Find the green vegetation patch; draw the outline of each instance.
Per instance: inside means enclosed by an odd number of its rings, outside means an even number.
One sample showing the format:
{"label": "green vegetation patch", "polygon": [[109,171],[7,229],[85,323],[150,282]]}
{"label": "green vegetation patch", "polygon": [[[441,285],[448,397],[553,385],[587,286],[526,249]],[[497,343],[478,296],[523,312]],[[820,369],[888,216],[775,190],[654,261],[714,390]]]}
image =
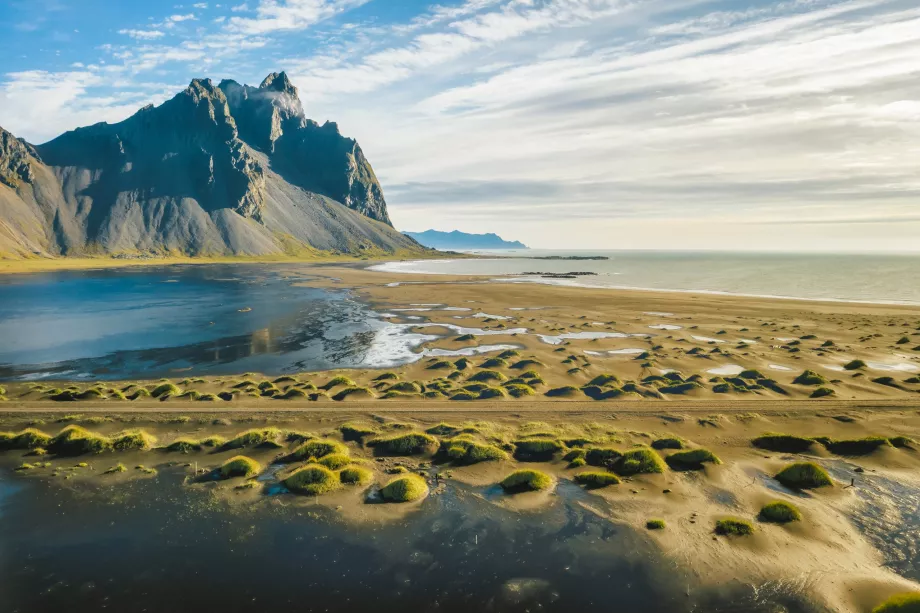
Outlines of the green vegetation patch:
{"label": "green vegetation patch", "polygon": [[222,464],[218,471],[220,478],[225,479],[240,477],[248,478],[257,474],[261,471],[261,467],[258,462],[248,457],[240,455],[232,458]]}
{"label": "green vegetation patch", "polygon": [[621,459],[623,455],[619,450],[608,447],[595,447],[587,450],[584,455],[584,459],[588,465],[602,467],[611,467]]}
{"label": "green vegetation patch", "polygon": [[348,387],[338,392],[331,397],[335,401],[342,401],[349,397],[374,398],[374,394],[368,388],[357,386],[351,386],[353,387]]}
{"label": "green vegetation patch", "polygon": [[793,380],[793,384],[812,386],[827,385],[828,381],[824,376],[812,370],[805,370]]}
{"label": "green vegetation patch", "polygon": [[705,463],[717,464],[721,464],[720,460],[717,456],[707,449],[701,448],[677,452],[668,456],[665,460],[669,467],[676,471],[698,470],[703,469]]}
{"label": "green vegetation patch", "polygon": [[66,427],[57,435],[50,440],[47,447],[52,452],[59,455],[79,455],[89,453],[99,453],[113,449],[112,442],[105,436],[91,432],[77,425],[71,425]]}
{"label": "green vegetation patch", "polygon": [[684,449],[684,445],[681,439],[673,437],[667,437],[654,440],[651,444],[651,448],[658,450],[672,449],[677,450]]}
{"label": "green vegetation patch", "polygon": [[649,519],[646,523],[646,528],[650,530],[663,530],[666,526],[664,519]]}
{"label": "green vegetation patch", "polygon": [[357,385],[354,381],[349,378],[345,376],[339,376],[335,377],[319,388],[327,391],[333,388],[341,386],[354,387]]}
{"label": "green vegetation patch", "polygon": [[758,448],[776,452],[793,453],[803,453],[811,449],[816,442],[811,438],[793,435],[776,433],[768,433],[752,440],[752,444]]}
{"label": "green vegetation patch", "polygon": [[335,453],[326,455],[315,462],[332,470],[339,470],[352,463],[352,459],[346,454]]}
{"label": "green vegetation patch", "polygon": [[577,387],[569,385],[551,389],[546,391],[545,395],[549,397],[573,397],[578,395],[580,390]]}
{"label": "green vegetation patch", "polygon": [[784,501],[775,501],[769,503],[762,508],[758,516],[761,521],[771,523],[778,523],[782,524],[801,520],[802,516],[799,510],[793,505]]}
{"label": "green vegetation patch", "polygon": [[156,443],[157,438],[141,429],[134,429],[120,432],[112,436],[111,440],[113,448],[118,451],[141,450],[150,450]]}
{"label": "green vegetation patch", "polygon": [[854,370],[865,369],[867,366],[865,362],[860,359],[854,359],[843,366],[844,369],[849,370]]}
{"label": "green vegetation patch", "polygon": [[0,450],[6,449],[25,450],[43,448],[47,448],[50,444],[52,440],[51,436],[41,431],[34,428],[26,428],[18,433],[8,432],[4,432],[0,433]]}
{"label": "green vegetation patch", "polygon": [[872,610],[872,613],[920,613],[920,592],[912,592],[894,595]]}
{"label": "green vegetation patch", "polygon": [[820,466],[812,462],[804,462],[791,464],[782,469],[775,477],[777,481],[790,488],[795,489],[814,489],[827,486],[832,486],[833,483],[827,471]]}
{"label": "green vegetation patch", "polygon": [[279,446],[277,442],[282,433],[278,428],[262,428],[260,429],[251,429],[238,434],[223,445],[223,449],[238,449],[247,447],[264,446]]}
{"label": "green vegetation patch", "polygon": [[283,480],[285,487],[292,492],[297,494],[318,496],[335,490],[340,484],[338,475],[324,466],[314,464],[310,464],[295,471]]}
{"label": "green vegetation patch", "polygon": [[482,370],[469,377],[468,381],[479,382],[490,382],[494,381],[501,382],[507,381],[508,377],[500,372],[493,370]]}
{"label": "green vegetation patch", "polygon": [[308,398],[308,393],[304,390],[296,387],[291,387],[281,394],[275,397],[282,400],[303,399]]}
{"label": "green vegetation patch", "polygon": [[525,469],[516,471],[510,474],[503,479],[500,484],[505,491],[510,492],[536,491],[545,490],[552,486],[553,481],[551,477],[545,473],[537,470]]}
{"label": "green vegetation patch", "polygon": [[177,452],[186,454],[189,453],[202,450],[202,446],[200,442],[195,440],[180,438],[167,445],[165,449],[170,452]]}
{"label": "green vegetation patch", "polygon": [[846,456],[860,456],[870,454],[880,449],[893,446],[888,438],[879,436],[871,436],[859,439],[841,440],[827,440],[823,441],[826,448],[833,453]]}
{"label": "green vegetation patch", "polygon": [[284,462],[293,462],[321,458],[325,456],[335,454],[344,455],[348,455],[348,450],[346,446],[334,440],[328,439],[314,439],[306,442],[280,460]]}
{"label": "green vegetation patch", "polygon": [[622,385],[622,381],[615,375],[611,374],[600,374],[587,383],[588,385],[599,386],[614,386],[618,387]]}
{"label": "green vegetation patch", "polygon": [[383,455],[405,456],[432,453],[438,448],[439,442],[434,436],[421,432],[410,432],[389,437],[372,439],[368,442],[369,446],[374,447],[376,453]]}
{"label": "green vegetation patch", "polygon": [[564,445],[558,440],[546,438],[529,438],[514,441],[514,457],[519,460],[524,461],[549,461],[558,453],[564,450]]}
{"label": "green vegetation patch", "polygon": [[837,394],[833,389],[826,387],[820,387],[815,389],[810,396],[810,398],[818,398],[834,396]]}
{"label": "green vegetation patch", "polygon": [[623,476],[627,476],[639,474],[655,474],[664,472],[665,465],[660,456],[653,449],[646,447],[639,447],[624,452],[621,458],[613,467],[614,471]]}
{"label": "green vegetation patch", "polygon": [[536,391],[529,385],[521,383],[509,383],[504,386],[504,388],[510,396],[517,398],[528,396],[532,396],[536,394]]}
{"label": "green vegetation patch", "polygon": [[160,398],[166,396],[178,396],[183,392],[180,388],[174,384],[169,382],[167,382],[156,386],[154,389],[150,391],[150,395],[155,398]]}
{"label": "green vegetation patch", "polygon": [[511,365],[510,368],[518,370],[522,370],[534,367],[545,367],[546,365],[540,361],[535,359],[523,359]]}
{"label": "green vegetation patch", "polygon": [[378,435],[378,431],[374,428],[370,426],[353,422],[349,422],[342,425],[339,429],[345,441],[361,441],[366,437]]}
{"label": "green vegetation patch", "polygon": [[396,478],[387,483],[381,490],[381,495],[384,500],[397,503],[410,502],[421,499],[427,495],[428,491],[428,487],[426,482],[421,476],[413,474],[408,474]]}
{"label": "green vegetation patch", "polygon": [[498,357],[493,357],[486,360],[480,364],[480,368],[492,369],[497,368],[508,368],[508,363],[505,359]]}
{"label": "green vegetation patch", "polygon": [[601,488],[606,486],[619,484],[621,481],[617,475],[610,472],[592,471],[576,474],[573,478],[575,482],[589,489]]}
{"label": "green vegetation patch", "polygon": [[458,437],[453,439],[447,440],[442,442],[442,449],[451,460],[458,464],[469,465],[487,461],[498,461],[508,459],[507,453],[496,446],[485,444],[470,440],[464,437]]}
{"label": "green vegetation patch", "polygon": [[743,536],[753,534],[754,530],[754,526],[749,522],[742,519],[730,517],[718,520],[715,525],[715,533],[719,535],[732,536]]}
{"label": "green vegetation patch", "polygon": [[401,382],[398,382],[387,388],[387,391],[393,391],[407,393],[420,393],[423,391],[422,386],[414,382],[405,381]]}
{"label": "green vegetation patch", "polygon": [[385,372],[372,379],[375,381],[381,381],[398,380],[399,376],[393,372]]}
{"label": "green vegetation patch", "polygon": [[339,478],[342,484],[349,485],[364,485],[371,482],[373,478],[373,473],[370,471],[364,468],[356,466],[351,466],[341,470],[339,473]]}
{"label": "green vegetation patch", "polygon": [[459,427],[448,424],[442,422],[425,430],[426,433],[441,436],[451,436],[459,432],[460,428]]}

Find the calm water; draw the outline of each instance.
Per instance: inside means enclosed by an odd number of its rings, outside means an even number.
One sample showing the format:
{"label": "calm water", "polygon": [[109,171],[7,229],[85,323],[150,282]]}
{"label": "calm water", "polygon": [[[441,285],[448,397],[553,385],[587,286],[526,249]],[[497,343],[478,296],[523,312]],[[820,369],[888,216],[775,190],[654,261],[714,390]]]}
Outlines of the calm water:
{"label": "calm water", "polygon": [[419,359],[411,350],[421,341],[396,329],[344,291],[330,291],[309,287],[310,276],[293,266],[216,265],[63,272],[45,274],[0,276],[0,379],[52,377],[106,379],[256,371],[275,374],[284,372],[362,366],[384,366]]}
{"label": "calm water", "polygon": [[[563,251],[516,250],[490,253],[509,257],[485,259],[436,260],[388,263],[379,268],[390,271],[444,274],[517,275],[526,272],[555,272],[588,271],[598,274],[573,280],[549,280],[534,278],[528,280],[561,284],[643,289],[673,290],[819,299],[920,304],[920,284],[915,280],[920,269],[920,255],[847,255],[723,253],[628,251]],[[560,255],[605,256],[610,260],[596,261],[556,261],[531,259],[535,257]]]}
{"label": "calm water", "polygon": [[300,611],[524,612],[625,611],[632,613],[784,613],[809,613],[798,595],[731,583],[718,592],[707,592],[688,584],[680,572],[661,560],[644,535],[598,518],[573,502],[584,494],[575,486],[545,512],[515,515],[451,485],[443,495],[429,497],[418,512],[390,524],[357,527],[336,522],[333,511],[268,503],[231,512],[207,502],[207,495],[179,486],[180,475],[164,470],[156,479],[126,484],[95,494],[70,489],[0,473],[0,492],[16,483],[16,490],[0,497],[0,607],[6,613],[115,611],[156,613]]}

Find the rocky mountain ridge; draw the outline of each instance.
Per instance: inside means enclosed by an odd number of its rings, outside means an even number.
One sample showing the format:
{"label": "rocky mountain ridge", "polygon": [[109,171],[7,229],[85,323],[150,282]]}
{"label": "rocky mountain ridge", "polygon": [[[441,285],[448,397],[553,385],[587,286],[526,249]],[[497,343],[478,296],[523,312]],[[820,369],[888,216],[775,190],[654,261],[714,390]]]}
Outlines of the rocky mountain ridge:
{"label": "rocky mountain ridge", "polygon": [[256,88],[226,80],[215,86],[210,79],[194,79],[187,88],[158,107],[148,106],[116,124],[101,123],[68,132],[43,145],[33,146],[0,128],[0,253],[7,256],[108,254],[137,252],[158,253],[255,255],[310,250],[373,254],[424,250],[418,243],[393,229],[379,182],[356,141],[342,136],[334,123],[319,124],[306,118],[296,90],[284,72],[271,74]]}

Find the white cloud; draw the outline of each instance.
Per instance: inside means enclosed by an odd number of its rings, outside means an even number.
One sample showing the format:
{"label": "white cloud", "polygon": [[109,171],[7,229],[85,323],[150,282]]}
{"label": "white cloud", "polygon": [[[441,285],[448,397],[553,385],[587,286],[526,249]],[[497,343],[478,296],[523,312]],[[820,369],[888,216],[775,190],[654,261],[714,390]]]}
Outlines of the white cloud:
{"label": "white cloud", "polygon": [[154,40],[163,37],[165,33],[158,30],[147,30],[123,29],[118,31],[119,34],[128,36],[138,40]]}
{"label": "white cloud", "polygon": [[[231,31],[247,34],[263,34],[304,29],[321,21],[367,2],[369,0],[261,0],[255,11],[256,17],[232,17],[228,22],[228,27]],[[239,7],[234,7],[234,12]]]}

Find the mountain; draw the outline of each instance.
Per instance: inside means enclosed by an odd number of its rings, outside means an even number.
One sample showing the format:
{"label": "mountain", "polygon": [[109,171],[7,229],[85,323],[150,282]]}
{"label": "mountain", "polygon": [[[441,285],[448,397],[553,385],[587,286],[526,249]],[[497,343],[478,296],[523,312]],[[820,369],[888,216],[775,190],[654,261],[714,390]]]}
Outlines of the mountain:
{"label": "mountain", "polygon": [[423,232],[406,232],[405,234],[413,238],[422,245],[435,249],[446,250],[508,249],[527,249],[525,245],[517,241],[506,241],[494,233],[478,234],[473,234],[457,231],[445,232],[433,230],[427,230]]}
{"label": "mountain", "polygon": [[188,88],[158,107],[147,106],[119,124],[100,123],[68,132],[43,145],[34,146],[0,128],[0,256],[177,253],[190,255],[300,253],[318,250],[365,254],[426,251],[421,245],[392,228],[380,184],[357,142],[341,135],[335,122],[320,124],[306,118],[297,91],[284,72],[271,74],[256,88],[226,79],[216,86],[208,79],[194,79]]}

